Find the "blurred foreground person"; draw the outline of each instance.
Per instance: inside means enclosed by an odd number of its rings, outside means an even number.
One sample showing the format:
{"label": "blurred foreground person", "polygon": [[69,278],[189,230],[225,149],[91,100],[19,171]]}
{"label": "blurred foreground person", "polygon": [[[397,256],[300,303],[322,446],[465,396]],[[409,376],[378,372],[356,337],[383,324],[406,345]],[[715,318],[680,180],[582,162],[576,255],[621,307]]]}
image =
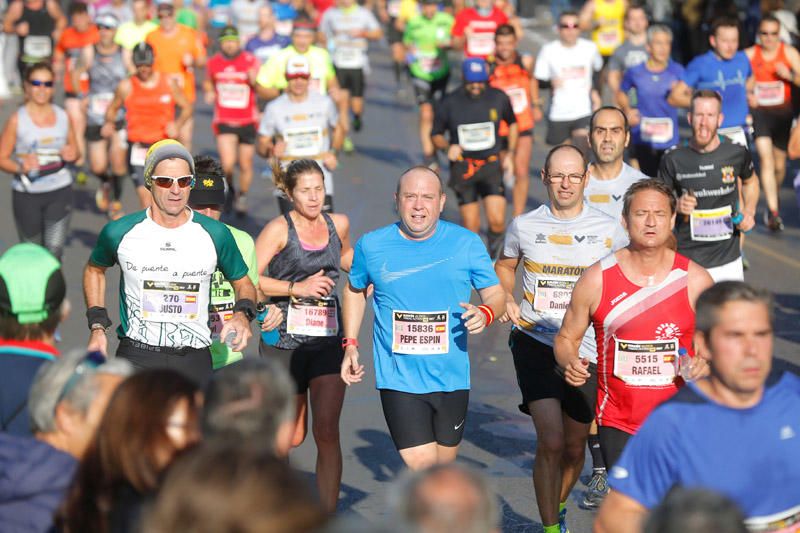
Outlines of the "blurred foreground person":
{"label": "blurred foreground person", "polygon": [[654,509],[644,526],[643,533],[704,533],[713,531],[715,533],[748,533],[748,529],[744,524],[744,517],[740,509],[729,499],[715,492],[699,489],[692,489],[676,488],[670,492],[660,505]]}

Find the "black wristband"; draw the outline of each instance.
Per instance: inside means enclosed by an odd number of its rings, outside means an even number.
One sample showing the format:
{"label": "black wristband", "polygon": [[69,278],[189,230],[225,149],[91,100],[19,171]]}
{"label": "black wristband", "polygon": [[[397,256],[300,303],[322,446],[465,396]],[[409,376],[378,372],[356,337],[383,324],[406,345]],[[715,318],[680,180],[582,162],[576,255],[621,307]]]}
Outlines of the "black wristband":
{"label": "black wristband", "polygon": [[101,324],[105,329],[109,328],[112,324],[105,307],[94,306],[87,309],[86,314],[89,329],[91,329],[94,324]]}
{"label": "black wristband", "polygon": [[257,311],[256,305],[254,301],[250,299],[245,298],[237,300],[232,311],[236,312],[242,311],[250,322],[256,317]]}

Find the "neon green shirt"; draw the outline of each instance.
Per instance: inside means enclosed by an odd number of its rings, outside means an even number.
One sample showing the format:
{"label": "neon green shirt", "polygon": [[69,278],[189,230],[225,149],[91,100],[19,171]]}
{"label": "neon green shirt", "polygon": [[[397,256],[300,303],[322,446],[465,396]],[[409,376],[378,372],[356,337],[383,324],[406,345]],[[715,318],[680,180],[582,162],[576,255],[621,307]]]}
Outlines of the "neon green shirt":
{"label": "neon green shirt", "polygon": [[403,42],[409,49],[410,54],[409,67],[412,75],[422,80],[431,81],[442,79],[449,75],[450,68],[446,49],[442,46],[448,44],[454,20],[450,14],[443,12],[437,12],[430,20],[422,15],[415,17],[408,21],[403,38]]}
{"label": "neon green shirt", "polygon": [[131,50],[138,44],[144,41],[147,35],[152,31],[159,27],[154,21],[147,21],[139,25],[132,21],[121,24],[118,28],[115,37],[115,43],[126,49]]}
{"label": "neon green shirt", "polygon": [[290,58],[299,55],[305,56],[310,63],[311,76],[309,90],[317,90],[322,94],[327,94],[328,80],[335,78],[335,70],[330,55],[327,50],[316,46],[311,46],[304,55],[297,52],[293,44],[275,53],[259,70],[256,81],[261,86],[283,90],[288,86],[285,76],[286,65]]}

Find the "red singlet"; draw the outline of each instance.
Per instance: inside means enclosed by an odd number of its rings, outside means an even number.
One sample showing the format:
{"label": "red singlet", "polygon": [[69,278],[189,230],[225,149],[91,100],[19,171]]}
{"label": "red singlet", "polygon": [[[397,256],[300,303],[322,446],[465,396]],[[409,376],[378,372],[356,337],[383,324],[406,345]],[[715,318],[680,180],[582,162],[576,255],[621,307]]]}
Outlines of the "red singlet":
{"label": "red singlet", "polygon": [[256,95],[249,83],[249,71],[255,68],[258,63],[256,58],[250,52],[242,51],[234,58],[229,60],[219,52],[208,61],[207,68],[208,75],[215,86],[216,97],[213,124],[225,124],[237,126],[242,126],[257,123]]}

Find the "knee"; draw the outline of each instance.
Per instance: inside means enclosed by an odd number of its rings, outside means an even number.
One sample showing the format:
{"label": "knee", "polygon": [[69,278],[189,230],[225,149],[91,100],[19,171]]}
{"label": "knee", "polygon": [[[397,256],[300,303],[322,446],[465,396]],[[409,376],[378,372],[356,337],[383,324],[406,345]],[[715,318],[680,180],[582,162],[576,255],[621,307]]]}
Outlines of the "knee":
{"label": "knee", "polygon": [[318,447],[325,446],[338,446],[340,441],[340,436],[338,423],[334,422],[315,422],[313,424],[313,432],[315,441]]}
{"label": "knee", "polygon": [[563,435],[561,432],[551,432],[551,433],[538,436],[536,451],[536,455],[546,459],[559,460],[563,454],[565,445]]}
{"label": "knee", "polygon": [[586,444],[585,441],[575,441],[571,442],[566,442],[564,446],[563,455],[565,461],[571,463],[575,463],[583,460],[585,456],[585,448]]}

